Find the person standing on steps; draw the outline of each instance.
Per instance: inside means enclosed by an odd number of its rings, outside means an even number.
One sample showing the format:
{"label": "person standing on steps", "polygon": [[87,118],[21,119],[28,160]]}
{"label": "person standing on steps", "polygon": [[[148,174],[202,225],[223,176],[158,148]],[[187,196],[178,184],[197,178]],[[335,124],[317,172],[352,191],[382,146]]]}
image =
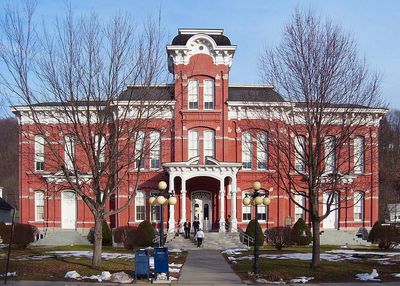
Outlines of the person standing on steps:
{"label": "person standing on steps", "polygon": [[231,227],[232,220],[230,215],[228,215],[227,220],[225,224],[225,228],[226,232],[229,232]]}
{"label": "person standing on steps", "polygon": [[194,233],[195,236],[199,230],[200,226],[200,223],[197,217],[195,217],[195,219],[193,223]]}
{"label": "person standing on steps", "polygon": [[195,236],[195,237],[197,240],[197,247],[199,248],[202,244],[203,240],[205,236],[205,235],[202,229],[200,228],[197,232]]}
{"label": "person standing on steps", "polygon": [[191,224],[189,220],[186,220],[186,222],[184,222],[184,229],[185,235],[185,239],[187,239],[191,236],[190,235]]}

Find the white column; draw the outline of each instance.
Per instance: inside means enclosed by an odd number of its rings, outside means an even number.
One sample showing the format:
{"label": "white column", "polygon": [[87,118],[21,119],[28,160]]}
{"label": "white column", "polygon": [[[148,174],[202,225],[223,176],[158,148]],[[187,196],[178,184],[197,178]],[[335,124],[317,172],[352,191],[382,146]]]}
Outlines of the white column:
{"label": "white column", "polygon": [[183,227],[184,222],[186,222],[186,180],[183,178],[181,178],[181,186],[182,184],[181,191],[181,213],[180,228],[180,232],[184,232]]}
{"label": "white column", "polygon": [[236,176],[237,175],[233,176],[231,186],[231,222],[232,226],[231,228],[231,232],[236,232],[237,230],[237,180]]}
{"label": "white column", "polygon": [[[169,215],[168,228],[168,232],[170,233],[174,233],[175,231],[175,224],[174,209],[174,205],[169,205]],[[171,193],[174,189],[174,178],[170,173],[169,180],[169,192]]]}
{"label": "white column", "polygon": [[224,182],[224,178],[221,178],[220,183],[220,209],[219,228],[219,232],[225,232],[225,195]]}

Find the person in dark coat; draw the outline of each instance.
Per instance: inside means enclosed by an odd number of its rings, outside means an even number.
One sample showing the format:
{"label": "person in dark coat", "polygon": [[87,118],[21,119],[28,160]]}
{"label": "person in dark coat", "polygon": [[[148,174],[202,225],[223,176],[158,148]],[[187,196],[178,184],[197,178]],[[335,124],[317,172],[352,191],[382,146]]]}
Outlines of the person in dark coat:
{"label": "person in dark coat", "polygon": [[187,239],[191,236],[190,235],[191,224],[189,220],[186,220],[186,222],[184,222],[184,229],[185,235],[185,239]]}
{"label": "person in dark coat", "polygon": [[196,217],[193,223],[194,233],[195,236],[200,227],[200,223],[197,217]]}

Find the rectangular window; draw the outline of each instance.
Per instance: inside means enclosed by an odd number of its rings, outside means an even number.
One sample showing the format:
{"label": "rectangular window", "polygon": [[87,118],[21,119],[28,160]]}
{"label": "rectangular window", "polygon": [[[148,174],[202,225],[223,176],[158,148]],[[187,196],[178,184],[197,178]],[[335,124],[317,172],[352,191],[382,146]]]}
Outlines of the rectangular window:
{"label": "rectangular window", "polygon": [[214,131],[210,130],[206,130],[205,132],[204,130],[204,156],[206,157],[210,157],[214,158],[215,154],[215,147],[214,149],[215,144],[215,140]]}
{"label": "rectangular window", "polygon": [[263,205],[258,205],[257,208],[257,216],[258,220],[262,220],[265,221],[267,218],[267,206]]}
{"label": "rectangular window", "polygon": [[[297,222],[298,219],[301,218],[304,220],[305,220],[305,210],[303,209],[305,206],[305,196],[300,194],[295,194],[294,197],[294,199],[297,204],[295,204],[295,221],[293,222]],[[303,207],[300,207],[301,206]]]}
{"label": "rectangular window", "polygon": [[252,136],[250,133],[246,132],[244,132],[242,136],[242,158],[243,168],[246,169],[251,169],[252,167]]}
{"label": "rectangular window", "polygon": [[[246,207],[243,203],[242,205],[242,221],[250,221],[252,218],[251,205],[247,206]],[[245,197],[245,193],[242,193],[242,199],[246,198]]]}
{"label": "rectangular window", "polygon": [[325,138],[324,146],[325,152],[325,172],[328,173],[333,173],[335,170],[336,165],[335,158],[335,139],[333,136],[329,136]]}
{"label": "rectangular window", "polygon": [[160,132],[156,131],[152,131],[150,134],[150,164],[151,168],[156,169],[160,168],[160,162],[161,146],[160,142],[161,138]]}
{"label": "rectangular window", "polygon": [[40,192],[35,192],[35,221],[44,221],[45,215],[44,209],[45,205],[45,197],[43,192],[39,191]]}
{"label": "rectangular window", "polygon": [[294,149],[295,153],[295,170],[302,173],[305,172],[305,147],[306,149],[305,142],[305,137],[303,136],[296,136],[295,139]]}
{"label": "rectangular window", "polygon": [[359,136],[354,139],[354,173],[356,174],[360,174],[364,173],[365,152],[364,147],[364,137]]}
{"label": "rectangular window", "polygon": [[64,157],[65,164],[65,168],[68,170],[72,170],[74,169],[75,157],[75,140],[73,136],[66,136],[65,139],[65,148],[64,153],[65,159]]}
{"label": "rectangular window", "polygon": [[264,132],[257,134],[257,168],[261,170],[265,170],[267,169],[268,143],[267,134]]}
{"label": "rectangular window", "polygon": [[105,140],[103,136],[101,135],[96,135],[95,138],[95,152],[96,152],[95,156],[97,157],[97,161],[99,165],[100,169],[103,169],[105,164]]}
{"label": "rectangular window", "polygon": [[136,135],[135,150],[135,166],[137,169],[146,167],[145,166],[145,152],[144,147],[145,135],[143,131],[138,131]]}
{"label": "rectangular window", "polygon": [[35,159],[34,157],[35,163],[35,171],[44,171],[44,161],[45,157],[44,156],[45,144],[44,137],[39,135],[38,135],[34,137],[35,143],[34,148],[36,149],[34,150],[35,154]]}
{"label": "rectangular window", "polygon": [[141,221],[145,220],[146,208],[145,209],[146,204],[146,200],[145,193],[142,191],[138,191],[136,192],[135,201],[135,205],[136,215],[135,220],[137,221]]}
{"label": "rectangular window", "polygon": [[199,97],[198,99],[199,91],[199,84],[197,80],[189,80],[188,83],[188,97],[189,109],[198,109],[198,105]]}
{"label": "rectangular window", "polygon": [[364,200],[364,194],[361,192],[355,192],[354,195],[354,221],[362,221],[363,219]]}
{"label": "rectangular window", "polygon": [[214,108],[214,81],[212,80],[205,80],[204,83],[204,97],[203,95],[204,101],[204,109],[209,110],[215,109]]}
{"label": "rectangular window", "polygon": [[153,205],[155,206],[151,206],[151,221],[160,221],[160,210],[162,206],[160,205]]}
{"label": "rectangular window", "polygon": [[189,131],[189,142],[188,151],[189,151],[188,158],[190,159],[199,156],[199,135],[198,131]]}

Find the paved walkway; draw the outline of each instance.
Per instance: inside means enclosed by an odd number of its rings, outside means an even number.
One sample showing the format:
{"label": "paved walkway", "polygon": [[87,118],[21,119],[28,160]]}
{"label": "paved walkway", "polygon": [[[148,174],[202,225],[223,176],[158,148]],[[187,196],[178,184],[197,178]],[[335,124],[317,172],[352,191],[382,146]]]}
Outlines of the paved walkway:
{"label": "paved walkway", "polygon": [[224,285],[243,284],[240,278],[236,275],[218,250],[208,250],[203,249],[199,250],[194,250],[189,252],[185,263],[181,270],[181,275],[178,284],[203,285]]}

